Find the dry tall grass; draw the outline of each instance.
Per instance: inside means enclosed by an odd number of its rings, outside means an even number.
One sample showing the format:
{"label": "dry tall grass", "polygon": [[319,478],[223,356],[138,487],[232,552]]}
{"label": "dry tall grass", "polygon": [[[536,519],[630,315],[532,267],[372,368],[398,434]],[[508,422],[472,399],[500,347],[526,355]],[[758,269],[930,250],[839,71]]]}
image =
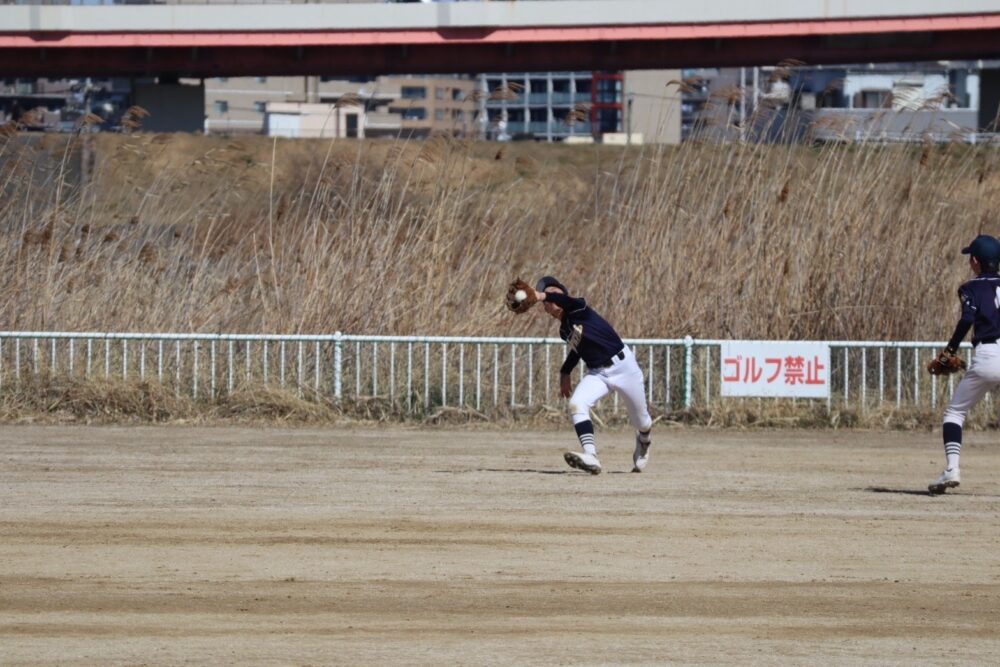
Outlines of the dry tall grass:
{"label": "dry tall grass", "polygon": [[[424,142],[332,142],[135,134],[29,138],[6,131],[0,147],[0,269],[5,277],[0,298],[0,329],[239,332],[330,332],[420,334],[553,334],[553,324],[541,313],[514,318],[501,307],[505,285],[512,277],[555,273],[617,325],[623,335],[823,339],[943,339],[950,333],[958,309],[953,291],[969,272],[958,250],[978,232],[999,233],[1000,178],[996,148],[956,145],[779,145],[695,142],[672,148],[522,145],[496,146],[439,138]],[[90,163],[80,176],[80,146],[86,140]]]}

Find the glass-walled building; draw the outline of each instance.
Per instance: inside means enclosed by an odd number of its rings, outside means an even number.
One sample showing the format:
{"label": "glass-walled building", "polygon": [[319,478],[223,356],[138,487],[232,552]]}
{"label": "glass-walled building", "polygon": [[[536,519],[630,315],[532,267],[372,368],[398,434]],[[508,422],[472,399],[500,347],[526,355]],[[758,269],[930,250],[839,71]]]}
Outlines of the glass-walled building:
{"label": "glass-walled building", "polygon": [[[509,73],[480,75],[477,80],[480,103],[480,137],[490,139],[531,139],[547,141],[561,141],[573,136],[590,137],[597,128],[599,133],[621,131],[621,79],[618,73],[617,89],[605,90],[608,84],[594,72],[543,72],[539,73]],[[618,105],[616,117],[612,108],[595,107],[596,81],[601,90],[601,101],[615,97]]]}

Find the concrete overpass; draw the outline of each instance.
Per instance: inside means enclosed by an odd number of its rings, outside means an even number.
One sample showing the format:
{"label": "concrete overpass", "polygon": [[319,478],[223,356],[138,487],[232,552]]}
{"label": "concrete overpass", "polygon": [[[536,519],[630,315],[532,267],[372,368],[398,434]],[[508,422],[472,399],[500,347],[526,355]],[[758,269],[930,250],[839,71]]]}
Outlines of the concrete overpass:
{"label": "concrete overpass", "polygon": [[320,75],[568,70],[621,70],[773,64],[789,57],[811,64],[856,62],[1000,58],[1000,0],[700,0],[696,2],[661,2],[653,0],[524,0],[517,2],[414,4],[151,5],[99,6],[0,5],[0,77],[161,76]]}

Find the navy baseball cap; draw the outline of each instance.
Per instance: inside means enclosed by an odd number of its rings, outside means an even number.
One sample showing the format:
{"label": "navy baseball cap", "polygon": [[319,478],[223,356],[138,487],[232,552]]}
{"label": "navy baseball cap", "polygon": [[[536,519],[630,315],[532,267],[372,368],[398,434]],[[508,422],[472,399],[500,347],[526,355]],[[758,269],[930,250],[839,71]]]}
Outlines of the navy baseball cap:
{"label": "navy baseball cap", "polygon": [[568,295],[569,293],[565,286],[553,276],[544,276],[537,281],[535,289],[539,292],[543,292],[548,287],[558,287],[564,294]]}
{"label": "navy baseball cap", "polygon": [[961,254],[970,254],[982,263],[986,264],[1000,262],[1000,241],[991,235],[980,234],[969,245],[961,250]]}

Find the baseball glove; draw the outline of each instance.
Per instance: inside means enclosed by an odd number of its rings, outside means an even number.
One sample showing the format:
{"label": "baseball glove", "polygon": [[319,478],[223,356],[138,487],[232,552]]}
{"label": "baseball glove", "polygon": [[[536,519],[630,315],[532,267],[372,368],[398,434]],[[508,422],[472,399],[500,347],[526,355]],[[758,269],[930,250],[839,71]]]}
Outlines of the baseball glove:
{"label": "baseball glove", "polygon": [[507,308],[518,314],[526,312],[533,305],[537,302],[534,289],[522,280],[518,279],[509,284],[505,300]]}
{"label": "baseball glove", "polygon": [[933,375],[948,375],[966,369],[966,362],[962,358],[955,354],[945,350],[930,362],[927,367],[929,373]]}

